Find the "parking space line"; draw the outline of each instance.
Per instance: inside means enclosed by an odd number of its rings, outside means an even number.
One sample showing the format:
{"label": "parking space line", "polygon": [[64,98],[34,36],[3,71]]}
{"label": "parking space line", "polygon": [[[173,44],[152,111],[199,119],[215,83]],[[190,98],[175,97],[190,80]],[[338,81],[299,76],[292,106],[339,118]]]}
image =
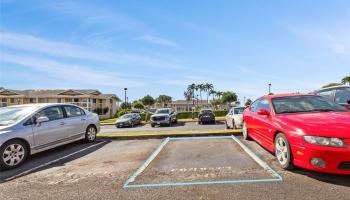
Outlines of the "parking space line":
{"label": "parking space line", "polygon": [[80,150],[64,156],[54,160],[47,162],[36,167],[32,168],[14,176],[5,179],[5,181],[7,181],[12,180],[19,177],[23,176],[41,168],[45,167],[52,164],[64,159],[65,159],[72,156],[84,151],[92,148],[99,145],[107,143],[109,141],[103,141],[85,148],[81,149]]}
{"label": "parking space line", "polygon": [[[186,137],[166,138],[151,155],[139,169],[126,181],[123,187],[126,188],[154,187],[173,186],[183,186],[198,185],[221,184],[225,184],[248,183],[253,183],[272,182],[276,182],[283,181],[283,178],[275,171],[265,162],[261,159],[252,151],[237,138],[232,135],[230,136],[217,136],[195,137]],[[231,139],[238,143],[249,156],[255,161],[264,169],[268,171],[274,178],[270,179],[235,180],[218,181],[196,182],[171,182],[167,183],[147,184],[139,184],[131,185],[130,183],[134,181],[137,176],[143,172],[146,168],[154,159],[160,152],[169,141],[184,140],[195,140],[198,139]]]}
{"label": "parking space line", "polygon": [[273,176],[279,179],[279,180],[283,180],[283,178],[275,171],[265,162],[260,158],[251,150],[245,145],[236,137],[232,135],[232,139],[238,143],[248,155],[254,159],[258,164],[269,172]]}
{"label": "parking space line", "polygon": [[148,158],[138,170],[130,177],[129,177],[127,181],[125,182],[124,187],[127,187],[129,183],[134,181],[136,177],[146,169],[146,168],[159,153],[169,141],[170,140],[169,137],[165,139],[152,154]]}

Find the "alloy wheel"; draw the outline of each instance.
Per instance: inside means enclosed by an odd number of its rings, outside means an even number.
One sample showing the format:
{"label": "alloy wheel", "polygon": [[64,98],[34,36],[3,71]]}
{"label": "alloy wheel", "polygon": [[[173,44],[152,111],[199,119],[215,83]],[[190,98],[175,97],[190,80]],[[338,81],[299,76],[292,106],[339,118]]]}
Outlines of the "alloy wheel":
{"label": "alloy wheel", "polygon": [[275,150],[277,152],[275,152],[277,159],[281,165],[286,165],[286,164],[288,161],[289,156],[288,153],[288,149],[286,141],[281,137],[280,137],[278,138],[277,138]]}
{"label": "alloy wheel", "polygon": [[94,141],[96,137],[96,131],[94,127],[90,127],[87,132],[87,137],[89,141]]}
{"label": "alloy wheel", "polygon": [[25,156],[25,148],[20,144],[11,144],[7,146],[4,151],[2,157],[4,163],[9,166],[15,166],[22,162]]}

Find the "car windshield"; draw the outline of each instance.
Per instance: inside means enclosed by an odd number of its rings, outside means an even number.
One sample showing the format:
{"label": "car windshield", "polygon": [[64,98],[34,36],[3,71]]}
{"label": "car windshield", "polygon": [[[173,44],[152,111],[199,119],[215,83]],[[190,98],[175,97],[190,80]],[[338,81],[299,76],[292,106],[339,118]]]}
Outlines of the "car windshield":
{"label": "car windshield", "polygon": [[284,97],[276,98],[272,99],[272,103],[275,110],[276,114],[290,113],[311,112],[344,112],[349,111],[339,105],[323,97],[319,96],[294,96],[290,97]]}
{"label": "car windshield", "polygon": [[124,115],[120,118],[123,119],[129,119],[133,117],[133,115],[131,114],[126,114],[128,115]]}
{"label": "car windshield", "polygon": [[201,114],[211,114],[212,112],[212,110],[203,110],[202,109]]}
{"label": "car windshield", "polygon": [[14,124],[31,114],[34,110],[34,108],[29,106],[22,106],[18,107],[6,107],[0,108],[0,126],[6,126]]}
{"label": "car windshield", "polygon": [[335,101],[336,103],[345,104],[349,104],[350,98],[350,89],[341,89],[343,90],[338,90],[335,95]]}
{"label": "car windshield", "polygon": [[234,108],[234,114],[243,114],[244,108],[242,107],[238,108]]}
{"label": "car windshield", "polygon": [[161,110],[157,110],[155,114],[169,114],[170,112],[170,110],[168,109],[159,109]]}

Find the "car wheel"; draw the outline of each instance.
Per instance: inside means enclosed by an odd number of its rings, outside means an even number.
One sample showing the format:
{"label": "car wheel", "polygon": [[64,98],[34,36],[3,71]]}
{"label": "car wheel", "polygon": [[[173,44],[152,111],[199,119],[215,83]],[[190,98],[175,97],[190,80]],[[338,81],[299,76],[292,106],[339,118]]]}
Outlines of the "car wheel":
{"label": "car wheel", "polygon": [[227,121],[225,121],[226,127],[226,129],[230,129],[229,125],[228,125]]}
{"label": "car wheel", "polygon": [[90,125],[86,130],[85,137],[85,142],[90,143],[94,142],[96,139],[97,130],[96,129],[94,126]]}
{"label": "car wheel", "polygon": [[294,168],[293,161],[293,157],[291,152],[289,143],[287,139],[284,134],[280,133],[276,136],[275,141],[275,155],[278,162],[284,170],[285,169],[292,169]]}
{"label": "car wheel", "polygon": [[168,125],[170,128],[172,125],[172,120],[170,118]]}
{"label": "car wheel", "polygon": [[155,124],[151,124],[151,127],[155,127]]}
{"label": "car wheel", "polygon": [[237,127],[234,120],[232,121],[233,127],[233,129],[237,129]]}
{"label": "car wheel", "polygon": [[243,138],[246,140],[250,140],[248,129],[248,128],[245,122],[243,122],[243,132],[242,130]]}
{"label": "car wheel", "polygon": [[176,118],[174,122],[176,125],[178,122]]}
{"label": "car wheel", "polygon": [[4,143],[0,149],[0,153],[1,157],[0,162],[0,169],[11,169],[20,166],[26,159],[29,153],[29,150],[26,144],[20,140],[14,140]]}

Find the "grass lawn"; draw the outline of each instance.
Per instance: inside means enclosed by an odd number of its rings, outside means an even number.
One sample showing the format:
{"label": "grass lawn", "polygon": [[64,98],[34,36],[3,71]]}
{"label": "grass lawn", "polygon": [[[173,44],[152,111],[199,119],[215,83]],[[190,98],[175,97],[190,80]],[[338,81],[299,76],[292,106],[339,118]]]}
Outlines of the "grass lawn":
{"label": "grass lawn", "polygon": [[101,133],[96,136],[101,137],[124,137],[143,136],[147,136],[166,135],[184,135],[203,134],[217,134],[228,133],[226,134],[235,133],[241,133],[242,131],[241,129],[231,130],[233,129],[228,130],[224,130],[220,129],[222,130],[200,130],[176,131],[169,131],[149,132],[136,132],[116,133]]}
{"label": "grass lawn", "polygon": [[100,120],[100,123],[113,123],[119,118],[112,118],[108,119]]}

